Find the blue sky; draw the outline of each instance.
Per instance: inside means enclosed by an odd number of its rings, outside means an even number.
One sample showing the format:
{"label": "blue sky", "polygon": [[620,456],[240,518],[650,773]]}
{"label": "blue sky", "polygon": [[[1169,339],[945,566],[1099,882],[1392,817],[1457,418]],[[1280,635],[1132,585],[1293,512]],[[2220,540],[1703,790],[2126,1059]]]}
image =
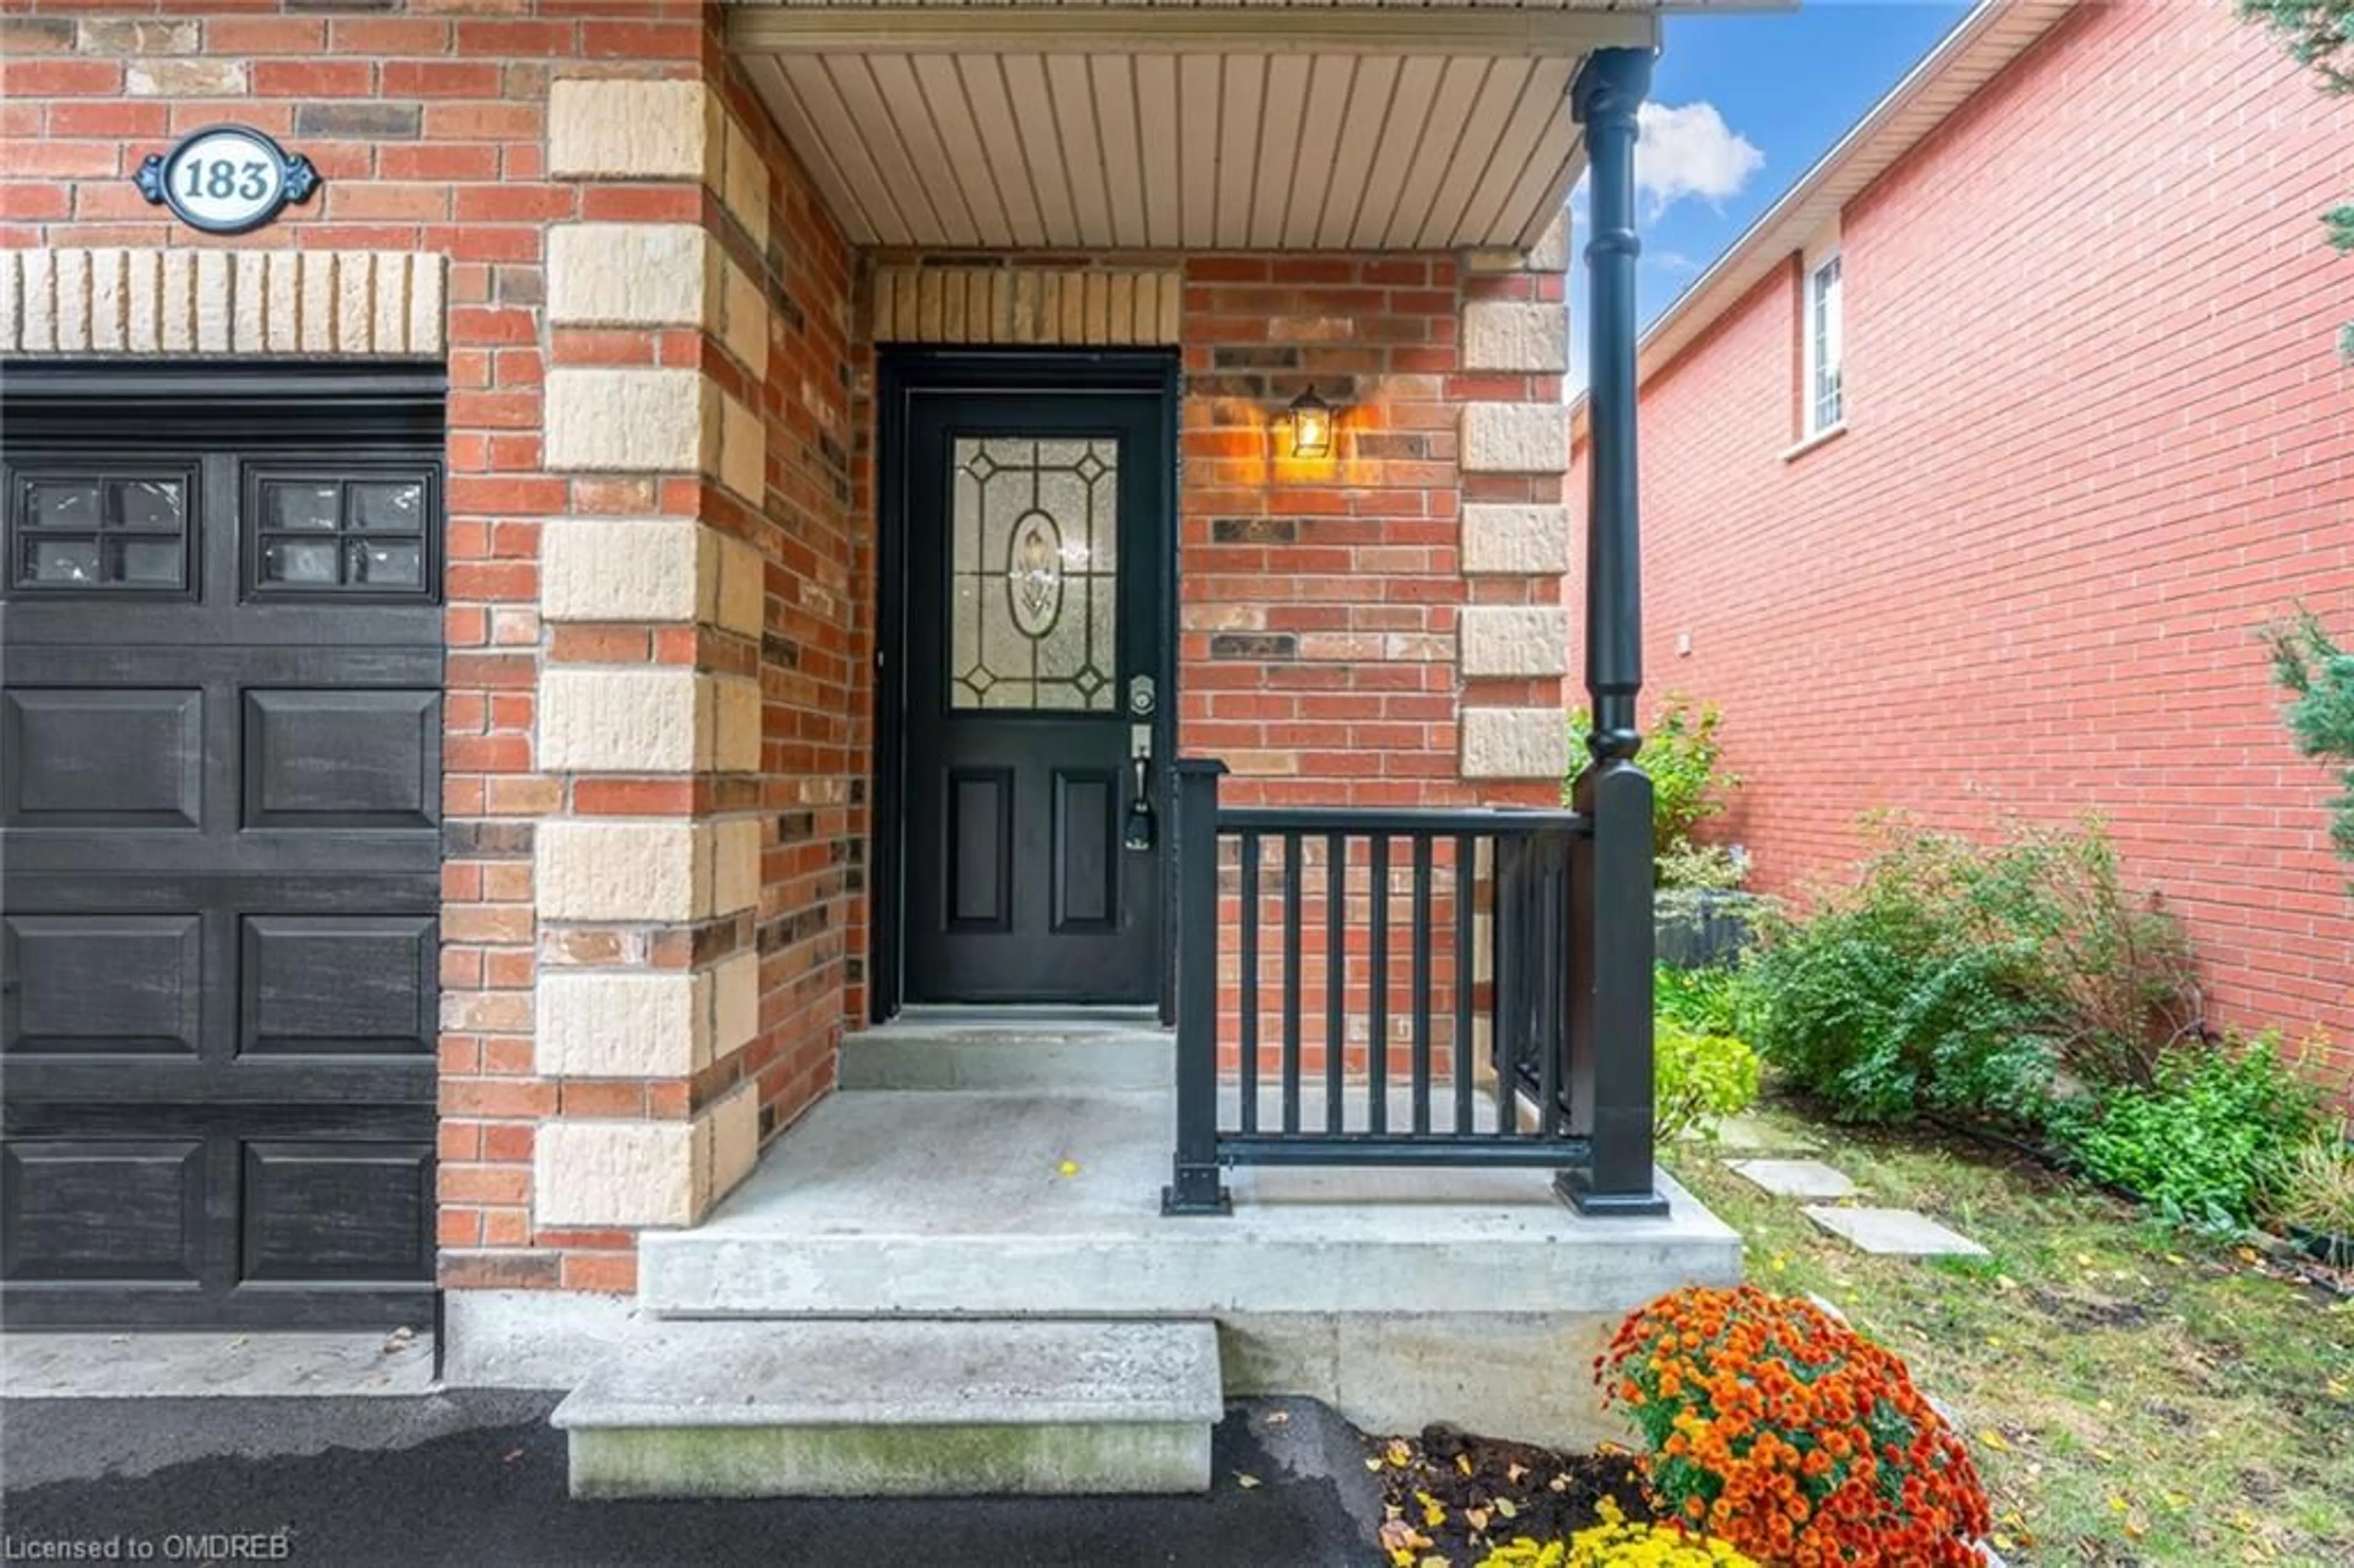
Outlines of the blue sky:
{"label": "blue sky", "polygon": [[[1643,251],[1638,276],[1638,312],[1647,325],[1951,28],[1968,8],[1966,4],[1906,0],[1804,0],[1798,10],[1670,16],[1647,110],[1638,166]],[[1577,258],[1572,280],[1572,318],[1577,342],[1572,383],[1583,384],[1583,256]],[[1583,191],[1572,199],[1582,230]]]}

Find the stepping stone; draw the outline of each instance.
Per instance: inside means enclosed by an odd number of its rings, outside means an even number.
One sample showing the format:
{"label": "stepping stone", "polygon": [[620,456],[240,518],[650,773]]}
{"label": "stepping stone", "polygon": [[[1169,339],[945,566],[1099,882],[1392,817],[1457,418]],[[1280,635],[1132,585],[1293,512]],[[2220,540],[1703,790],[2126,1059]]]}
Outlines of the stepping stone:
{"label": "stepping stone", "polygon": [[1834,1200],[1853,1196],[1859,1189],[1842,1172],[1819,1160],[1753,1159],[1731,1161],[1729,1169],[1773,1196],[1815,1200]]}
{"label": "stepping stone", "polygon": [[1989,1256],[1984,1246],[1914,1211],[1900,1209],[1837,1207],[1808,1204],[1802,1212],[1819,1226],[1850,1242],[1863,1251],[1875,1255],[1914,1256],[1957,1255]]}
{"label": "stepping stone", "polygon": [[1708,1139],[1698,1129],[1687,1136],[1687,1141],[1722,1152],[1761,1154],[1808,1150],[1817,1147],[1811,1139],[1744,1114],[1721,1118],[1712,1124],[1715,1139]]}

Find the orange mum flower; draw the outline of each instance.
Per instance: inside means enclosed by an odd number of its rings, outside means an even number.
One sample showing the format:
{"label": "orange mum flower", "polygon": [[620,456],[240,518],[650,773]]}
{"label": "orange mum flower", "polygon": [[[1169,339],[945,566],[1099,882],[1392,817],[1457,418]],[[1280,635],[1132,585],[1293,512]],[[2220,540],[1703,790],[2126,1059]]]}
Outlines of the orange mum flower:
{"label": "orange mum flower", "polygon": [[1966,1450],[1914,1387],[1902,1361],[1807,1302],[1744,1287],[1678,1291],[1647,1306],[1621,1323],[1595,1373],[1609,1399],[1628,1408],[1650,1443],[1645,1480],[1659,1515],[1706,1521],[1712,1532],[1760,1560],[1804,1568],[1967,1568],[1978,1562],[1973,1544],[1990,1528],[1986,1496]]}

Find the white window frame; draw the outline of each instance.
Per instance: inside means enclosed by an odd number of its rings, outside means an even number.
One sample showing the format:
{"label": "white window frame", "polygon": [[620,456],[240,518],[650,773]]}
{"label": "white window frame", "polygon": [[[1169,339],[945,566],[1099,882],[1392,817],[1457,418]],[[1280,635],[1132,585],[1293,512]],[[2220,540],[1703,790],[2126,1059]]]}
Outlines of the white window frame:
{"label": "white window frame", "polygon": [[1802,429],[1808,439],[1841,427],[1844,420],[1844,342],[1843,272],[1840,249],[1834,248],[1808,259],[1802,285],[1804,309],[1802,402]]}

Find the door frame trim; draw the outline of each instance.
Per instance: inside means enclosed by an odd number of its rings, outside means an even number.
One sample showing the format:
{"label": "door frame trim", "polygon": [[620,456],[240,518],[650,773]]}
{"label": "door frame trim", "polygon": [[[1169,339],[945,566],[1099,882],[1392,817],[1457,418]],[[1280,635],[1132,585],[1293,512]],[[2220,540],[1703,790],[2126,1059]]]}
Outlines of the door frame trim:
{"label": "door frame trim", "polygon": [[1158,545],[1163,577],[1153,742],[1160,768],[1161,895],[1159,1009],[1165,1023],[1174,1004],[1174,865],[1168,826],[1167,764],[1176,757],[1178,681],[1178,541],[1180,363],[1175,349],[1103,350],[908,348],[885,345],[877,350],[875,642],[873,769],[869,782],[867,1020],[880,1023],[899,1012],[904,991],[906,889],[905,779],[909,563],[907,546],[907,437],[910,399],[917,393],[1001,391],[1014,394],[1101,391],[1158,397],[1167,456],[1159,466]]}

